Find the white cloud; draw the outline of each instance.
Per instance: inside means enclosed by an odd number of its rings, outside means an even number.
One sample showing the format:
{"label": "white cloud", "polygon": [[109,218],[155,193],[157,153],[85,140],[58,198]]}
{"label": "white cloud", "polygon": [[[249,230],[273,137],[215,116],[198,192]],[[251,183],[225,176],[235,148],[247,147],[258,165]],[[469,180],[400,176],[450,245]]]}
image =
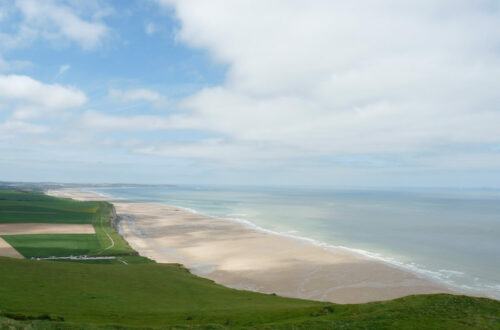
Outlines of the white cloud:
{"label": "white cloud", "polygon": [[1,34],[0,37],[5,47],[16,47],[30,43],[37,38],[40,37],[50,40],[69,40],[75,42],[85,49],[92,49],[100,45],[109,33],[109,29],[104,23],[99,20],[99,15],[85,19],[79,11],[79,7],[73,3],[56,2],[51,0],[44,1],[30,0],[17,0],[15,3],[16,8],[22,13],[23,19],[16,34],[12,35]]}
{"label": "white cloud", "polygon": [[16,106],[14,110],[11,115],[11,118],[17,120],[26,120],[40,117],[44,112],[45,111],[41,108],[36,106],[24,105],[19,105],[21,106]]}
{"label": "white cloud", "polygon": [[500,72],[500,58],[494,45],[500,44],[500,23],[497,6],[489,0],[477,1],[428,0],[402,4],[394,0],[364,1],[233,1],[157,0],[158,4],[174,8],[181,25],[177,36],[179,40],[191,46],[208,50],[214,59],[228,66],[228,76],[224,85],[205,89],[184,99],[180,104],[185,111],[183,115],[169,118],[173,127],[208,131],[240,145],[243,154],[248,143],[272,145],[276,157],[280,157],[280,150],[291,148],[299,155],[335,156],[345,153],[371,154],[428,151],[443,145],[464,145],[500,142],[500,95],[497,91]]}
{"label": "white cloud", "polygon": [[130,116],[126,117],[109,115],[90,110],[84,113],[80,120],[79,124],[84,127],[93,129],[104,130],[142,131],[164,130],[166,129],[173,128],[168,118],[157,116],[144,115],[136,116]]}
{"label": "white cloud", "polygon": [[449,153],[428,155],[414,159],[414,163],[418,164],[421,167],[436,168],[448,170],[465,169],[485,169],[498,170],[500,167],[500,153],[474,152],[469,153],[461,152],[451,154]]}
{"label": "white cloud", "polygon": [[44,133],[48,131],[48,127],[41,125],[34,124],[19,120],[8,120],[4,122],[0,122],[0,139],[8,139],[16,136],[20,134],[39,134]]}
{"label": "white cloud", "polygon": [[27,122],[26,120],[49,118],[51,115],[58,114],[67,109],[79,107],[83,105],[87,99],[85,94],[81,91],[73,87],[63,86],[56,84],[45,84],[27,76],[19,75],[0,75],[0,100],[4,105],[4,112],[10,113],[5,121],[0,123],[3,136],[10,136],[17,132],[17,134],[34,133],[42,133],[46,131],[47,127]]}
{"label": "white cloud", "polygon": [[0,72],[14,71],[21,70],[22,70],[30,66],[31,66],[31,62],[27,61],[17,60],[8,61],[6,60],[0,55]]}
{"label": "white cloud", "polygon": [[116,102],[125,103],[141,101],[145,101],[150,102],[155,106],[161,106],[166,104],[166,98],[157,92],[147,89],[140,88],[138,89],[133,89],[124,91],[116,89],[110,89],[109,94],[108,93],[109,98]]}
{"label": "white cloud", "polygon": [[[162,156],[173,158],[206,160],[211,161],[220,161],[247,166],[260,166],[264,165],[267,166],[279,160],[297,160],[297,153],[295,148],[254,143],[246,143],[227,141],[220,138],[211,138],[193,142],[179,142],[161,143],[154,145],[141,146],[133,149],[134,153]],[[300,154],[301,158],[305,154]]]}
{"label": "white cloud", "polygon": [[4,100],[20,102],[44,108],[50,110],[60,110],[82,106],[86,101],[86,97],[83,92],[73,87],[62,86],[57,84],[44,84],[30,77],[22,75],[0,75],[0,100]]}
{"label": "white cloud", "polygon": [[148,23],[146,23],[144,29],[145,27],[145,30],[146,34],[151,35],[155,33],[156,32],[156,28],[154,23],[150,22]]}
{"label": "white cloud", "polygon": [[71,68],[72,67],[68,64],[64,64],[66,65],[62,65],[59,67],[58,76],[59,76],[63,74]]}

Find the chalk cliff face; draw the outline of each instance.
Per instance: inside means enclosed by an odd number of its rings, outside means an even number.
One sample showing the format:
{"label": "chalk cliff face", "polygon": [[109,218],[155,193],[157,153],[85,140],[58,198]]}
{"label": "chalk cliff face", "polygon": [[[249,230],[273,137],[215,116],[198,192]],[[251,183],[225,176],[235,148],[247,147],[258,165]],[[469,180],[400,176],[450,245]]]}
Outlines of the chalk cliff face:
{"label": "chalk cliff face", "polygon": [[110,214],[110,224],[114,229],[116,231],[121,234],[119,226],[120,218],[121,217],[117,216],[115,208],[113,204],[111,207]]}
{"label": "chalk cliff face", "polygon": [[128,222],[133,222],[133,216],[126,214],[117,214],[115,206],[111,203],[112,207],[110,211],[110,224],[113,229],[117,232],[124,238],[126,239],[126,234],[125,236],[124,231],[121,225],[122,221]]}

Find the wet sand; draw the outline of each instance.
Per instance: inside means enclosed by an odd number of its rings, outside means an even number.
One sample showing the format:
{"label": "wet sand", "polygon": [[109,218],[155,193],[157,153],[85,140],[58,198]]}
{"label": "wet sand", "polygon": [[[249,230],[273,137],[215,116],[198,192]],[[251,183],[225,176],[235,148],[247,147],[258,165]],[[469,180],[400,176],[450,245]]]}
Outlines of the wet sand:
{"label": "wet sand", "polygon": [[[215,219],[174,207],[153,203],[131,202],[119,200],[110,200],[114,205],[120,218],[120,230],[130,245],[142,255],[162,263],[180,263],[196,274],[230,287],[299,298],[329,301],[339,303],[358,303],[391,299],[413,294],[440,293],[451,291],[440,283],[416,275],[393,265],[342,249],[328,249],[314,245],[305,241],[259,231],[236,222]],[[48,192],[53,196],[66,197],[82,200],[101,200],[106,199],[96,194],[70,189],[62,189]]]}

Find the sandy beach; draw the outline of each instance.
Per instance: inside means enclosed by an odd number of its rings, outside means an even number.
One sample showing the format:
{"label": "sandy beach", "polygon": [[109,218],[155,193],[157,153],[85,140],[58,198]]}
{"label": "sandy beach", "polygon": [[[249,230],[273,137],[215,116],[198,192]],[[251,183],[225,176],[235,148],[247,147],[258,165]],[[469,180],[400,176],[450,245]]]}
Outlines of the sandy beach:
{"label": "sandy beach", "polygon": [[[450,292],[445,286],[430,279],[421,277],[393,265],[342,249],[328,249],[314,245],[305,241],[259,231],[236,222],[215,219],[174,207],[151,203],[133,202],[118,200],[109,200],[115,207],[120,219],[120,231],[132,247],[142,255],[161,263],[181,263],[193,273],[213,280],[228,287],[250,290],[266,293],[275,293],[283,296],[328,301],[339,303],[358,303],[391,299],[413,294],[439,293]],[[50,195],[81,200],[104,200],[103,196],[73,189],[49,190]]]}

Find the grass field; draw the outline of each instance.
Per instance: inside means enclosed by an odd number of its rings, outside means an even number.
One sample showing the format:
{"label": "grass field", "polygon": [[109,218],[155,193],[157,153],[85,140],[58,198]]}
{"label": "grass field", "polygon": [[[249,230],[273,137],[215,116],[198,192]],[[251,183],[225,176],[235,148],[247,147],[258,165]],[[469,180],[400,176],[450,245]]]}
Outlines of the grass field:
{"label": "grass field", "polygon": [[10,191],[0,191],[0,223],[34,222],[41,223],[72,223],[85,224],[92,223],[95,214],[99,208],[99,202],[80,202],[67,199],[60,199],[45,195]]}
{"label": "grass field", "polygon": [[[26,193],[14,191],[0,191],[0,223],[44,223],[93,224],[96,235],[83,234],[26,235],[7,235],[1,237],[25,257],[42,257],[80,255],[107,255],[122,256],[122,260],[127,260],[124,256],[134,256],[138,254],[126,242],[112,227],[110,222],[111,204],[104,202],[84,202],[61,198],[57,198],[41,194]],[[138,257],[129,258],[130,263],[146,263]],[[102,263],[115,263],[115,261],[98,261]]]}
{"label": "grass field", "polygon": [[[500,329],[500,302],[488,299],[449,295],[429,295],[411,296],[391,301],[352,305],[342,305],[287,298],[227,288],[191,274],[177,264],[157,264],[136,254],[121,236],[112,229],[110,221],[111,205],[104,202],[80,202],[40,195],[11,192],[0,192],[0,214],[10,214],[12,220],[16,214],[35,222],[37,212],[51,212],[63,219],[68,213],[74,217],[67,221],[86,218],[95,227],[96,235],[22,235],[2,236],[25,256],[62,256],[74,254],[116,255],[117,260],[72,261],[45,261],[23,260],[0,257],[0,329],[86,329],[139,327],[144,328],[187,328],[228,329],[241,328],[264,329],[439,329]],[[14,203],[18,213],[1,213],[5,210],[11,211]]]}
{"label": "grass field", "polygon": [[[352,328],[376,329],[389,327],[438,329],[443,328],[466,329],[472,327],[487,329],[498,329],[500,325],[500,302],[487,299],[447,295],[433,295],[413,296],[387,302],[353,305],[341,305],[286,298],[226,288],[210,281],[193,275],[178,265],[162,264],[128,265],[92,265],[10,259],[0,257],[0,314],[19,319],[41,317],[64,320],[65,327],[72,323],[81,324],[135,326],[150,327],[191,326],[197,325],[218,328],[254,327],[307,329]],[[46,325],[57,326],[57,322],[48,322]]]}
{"label": "grass field", "polygon": [[98,251],[102,250],[101,246],[95,234],[59,234],[49,235],[43,234],[41,235],[15,235],[3,236],[3,239],[7,242],[26,258],[33,257],[45,257],[54,256],[59,257],[71,255],[75,256],[80,255],[91,255]]}

